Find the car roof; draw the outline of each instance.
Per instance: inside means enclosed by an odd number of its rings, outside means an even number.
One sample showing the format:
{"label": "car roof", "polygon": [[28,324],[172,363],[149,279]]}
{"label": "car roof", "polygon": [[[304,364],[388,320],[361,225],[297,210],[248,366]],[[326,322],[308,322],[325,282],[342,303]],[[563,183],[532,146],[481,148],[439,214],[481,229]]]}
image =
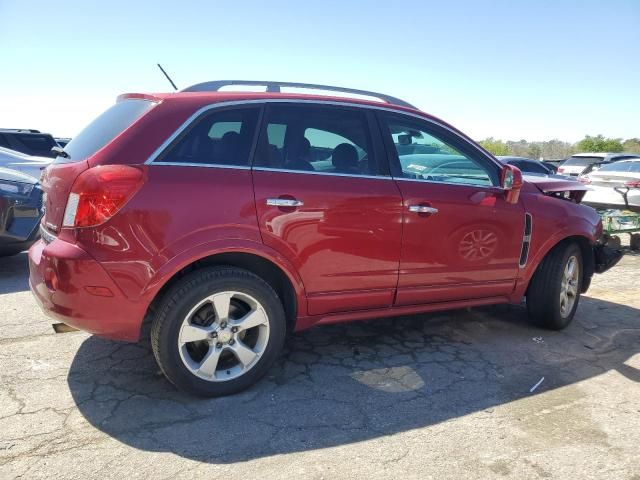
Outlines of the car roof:
{"label": "car roof", "polygon": [[296,100],[300,101],[307,100],[367,105],[395,109],[402,111],[416,112],[424,115],[424,112],[414,108],[410,108],[380,100],[372,100],[334,95],[313,94],[301,93],[267,92],[221,91],[216,92],[210,91],[189,92],[179,91],[180,92],[144,94],[146,93],[126,93],[119,96],[119,100],[134,98],[139,98],[154,101],[185,101],[189,100],[196,101],[200,100],[203,104],[232,101],[253,100]]}
{"label": "car roof", "polygon": [[[335,95],[302,93],[273,92],[230,91],[178,91],[174,92],[146,93],[133,92],[120,94],[117,98],[117,102],[129,99],[142,99],[162,103],[177,103],[184,102],[196,111],[216,103],[275,101],[284,102],[288,101],[302,103],[307,102],[333,104],[331,105],[342,104],[346,106],[360,106],[412,114],[436,122],[457,133],[471,142],[476,143],[469,136],[447,122],[435,116],[413,107],[390,102],[394,97],[382,96],[388,99],[372,100],[342,96],[339,93]],[[372,93],[372,98],[377,95]]]}
{"label": "car roof", "polygon": [[570,156],[575,157],[597,157],[604,158],[610,155],[611,155],[611,153],[603,152],[593,152],[589,153],[577,153]]}

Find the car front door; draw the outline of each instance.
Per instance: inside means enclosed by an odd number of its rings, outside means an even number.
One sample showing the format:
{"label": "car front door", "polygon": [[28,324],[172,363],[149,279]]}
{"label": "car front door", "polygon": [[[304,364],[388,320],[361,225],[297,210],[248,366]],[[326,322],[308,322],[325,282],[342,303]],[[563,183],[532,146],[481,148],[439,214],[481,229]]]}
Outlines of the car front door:
{"label": "car front door", "polygon": [[483,152],[451,129],[438,123],[410,116],[389,113],[378,115],[390,158],[392,172],[403,198],[403,238],[398,289],[395,305],[407,305],[506,296],[513,290],[517,274],[523,239],[524,211],[522,204],[508,204],[499,185],[500,167]]}
{"label": "car front door", "polygon": [[287,258],[301,275],[308,299],[308,315],[316,315],[361,309],[388,307],[392,305],[397,283],[402,229],[402,200],[397,186],[390,176],[380,135],[371,135],[371,127],[376,126],[373,114],[360,109],[308,103],[298,105],[273,103],[268,104],[253,164],[253,176],[257,214],[263,242]]}

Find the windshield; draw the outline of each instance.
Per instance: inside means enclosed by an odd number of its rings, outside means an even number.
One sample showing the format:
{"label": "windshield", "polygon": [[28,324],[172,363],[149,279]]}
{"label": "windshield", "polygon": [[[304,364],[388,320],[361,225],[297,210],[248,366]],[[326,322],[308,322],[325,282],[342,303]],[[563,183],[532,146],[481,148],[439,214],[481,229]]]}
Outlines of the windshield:
{"label": "windshield", "polygon": [[593,163],[603,162],[603,157],[590,157],[583,156],[579,157],[569,157],[561,166],[587,166]]}
{"label": "windshield", "polygon": [[117,103],[105,111],[86,127],[63,148],[70,158],[57,157],[54,163],[68,163],[83,160],[91,156],[110,142],[154,106],[154,102],[142,99],[128,99]]}

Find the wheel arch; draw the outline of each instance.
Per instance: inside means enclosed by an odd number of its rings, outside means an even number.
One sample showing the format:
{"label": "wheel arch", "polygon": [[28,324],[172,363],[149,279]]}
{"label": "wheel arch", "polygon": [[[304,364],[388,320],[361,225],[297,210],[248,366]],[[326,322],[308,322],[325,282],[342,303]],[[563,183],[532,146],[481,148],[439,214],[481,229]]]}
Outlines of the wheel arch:
{"label": "wheel arch", "polygon": [[253,273],[263,279],[274,289],[281,300],[285,311],[288,331],[293,331],[299,313],[304,314],[306,310],[306,297],[304,293],[304,288],[298,276],[275,259],[261,252],[242,250],[225,249],[225,250],[204,254],[190,261],[182,263],[169,274],[162,275],[166,280],[161,284],[156,286],[150,296],[150,302],[139,332],[142,340],[148,338],[156,308],[168,290],[178,281],[187,274],[201,268],[216,266],[230,266],[244,269]]}
{"label": "wheel arch", "polygon": [[595,261],[592,240],[587,236],[578,234],[574,234],[560,239],[547,247],[541,255],[540,251],[536,257],[536,261],[531,264],[530,271],[526,278],[526,282],[520,296],[525,295],[528,288],[535,273],[540,266],[544,258],[548,256],[553,251],[572,243],[577,244],[581,250],[583,271],[582,272],[581,293],[585,293],[590,285],[592,277],[595,271]]}

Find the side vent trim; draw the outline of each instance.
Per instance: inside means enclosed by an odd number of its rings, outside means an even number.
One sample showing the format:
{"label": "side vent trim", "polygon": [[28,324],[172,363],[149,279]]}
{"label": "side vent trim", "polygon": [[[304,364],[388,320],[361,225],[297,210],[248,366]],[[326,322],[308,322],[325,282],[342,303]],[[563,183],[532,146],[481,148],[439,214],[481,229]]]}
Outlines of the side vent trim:
{"label": "side vent trim", "polygon": [[532,217],[530,213],[525,213],[524,231],[523,236],[522,246],[520,258],[519,263],[519,268],[525,268],[528,258],[530,246],[532,235]]}

